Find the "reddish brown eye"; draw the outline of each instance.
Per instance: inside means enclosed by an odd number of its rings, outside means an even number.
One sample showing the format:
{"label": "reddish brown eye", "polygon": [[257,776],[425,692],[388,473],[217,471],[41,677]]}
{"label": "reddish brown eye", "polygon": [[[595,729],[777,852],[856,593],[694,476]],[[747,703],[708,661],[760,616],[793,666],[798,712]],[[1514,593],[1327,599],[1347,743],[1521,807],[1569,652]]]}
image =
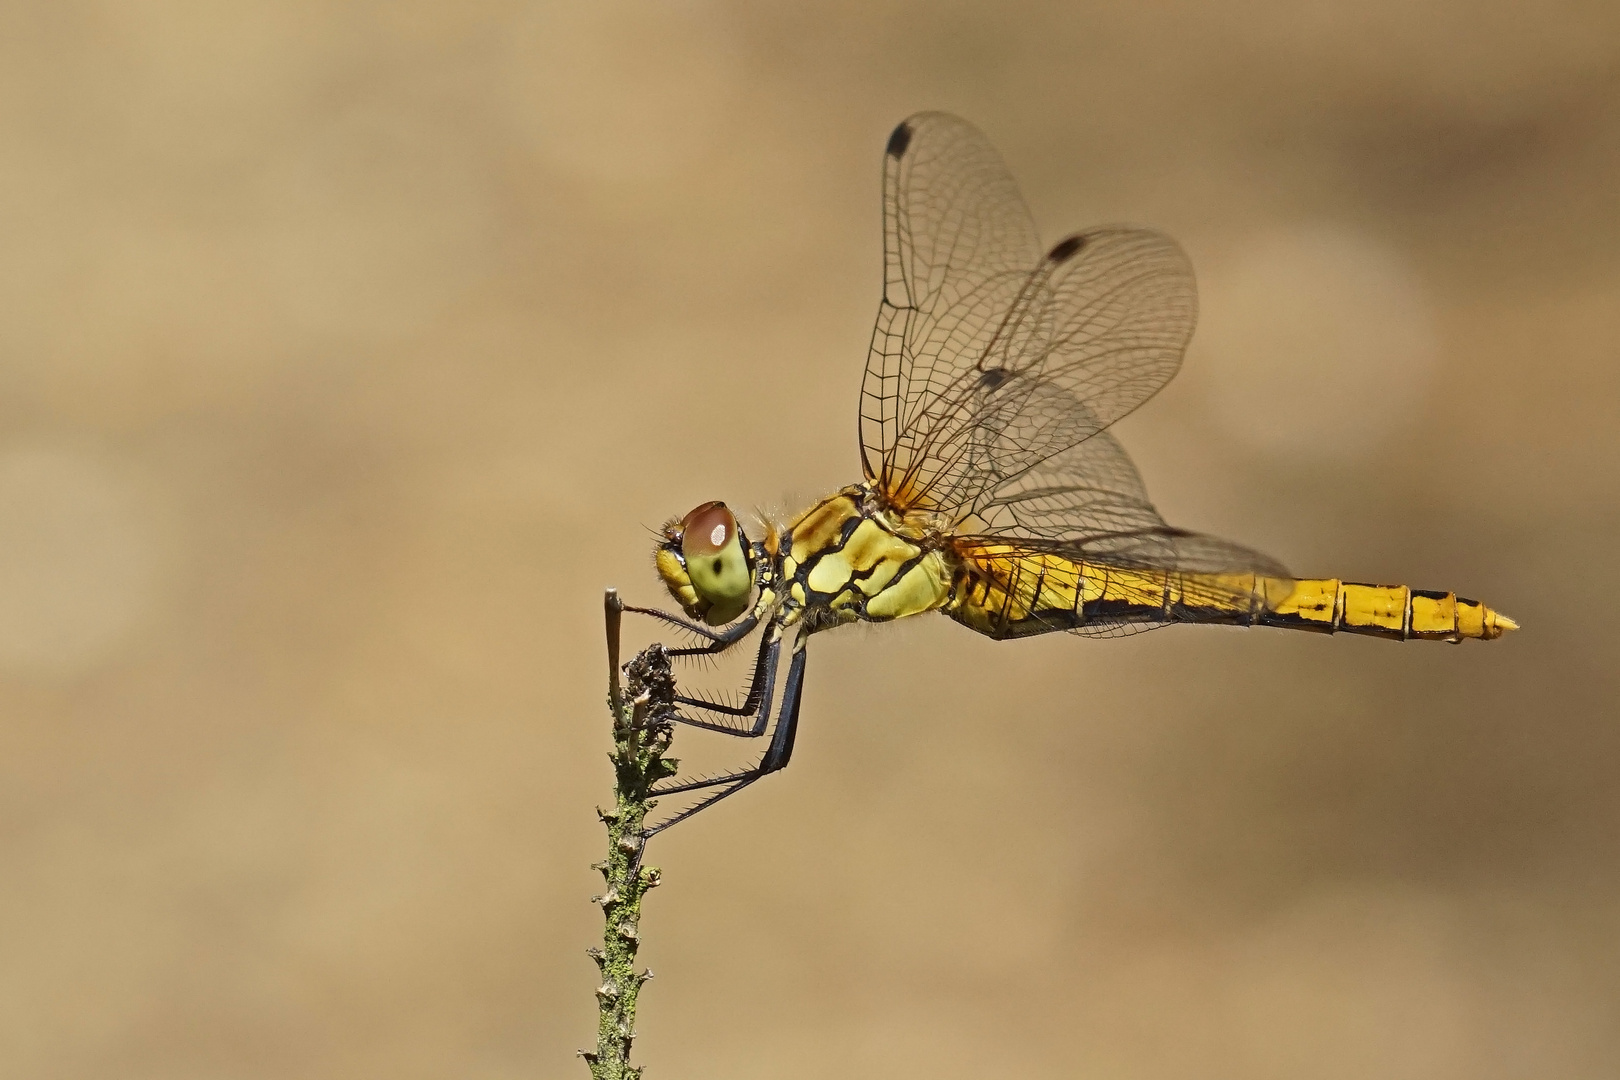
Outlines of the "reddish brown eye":
{"label": "reddish brown eye", "polygon": [[691,511],[682,522],[682,551],[688,560],[719,554],[735,543],[737,532],[737,524],[734,517],[724,503],[716,501],[703,504]]}
{"label": "reddish brown eye", "polygon": [[[678,582],[673,588],[688,587],[697,602],[683,601],[710,625],[720,625],[737,618],[746,608],[753,584],[752,561],[747,543],[734,517],[723,502],[708,502],[694,509],[679,524],[680,559],[677,574],[672,568],[671,575]],[[665,550],[675,541],[674,530],[665,530],[669,539],[660,550]]]}

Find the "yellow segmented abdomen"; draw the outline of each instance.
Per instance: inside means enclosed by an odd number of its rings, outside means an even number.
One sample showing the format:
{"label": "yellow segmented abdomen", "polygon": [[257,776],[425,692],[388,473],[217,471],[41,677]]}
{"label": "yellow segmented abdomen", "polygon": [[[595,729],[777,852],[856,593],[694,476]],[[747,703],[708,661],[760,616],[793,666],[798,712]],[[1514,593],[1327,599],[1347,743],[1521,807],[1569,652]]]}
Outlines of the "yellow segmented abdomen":
{"label": "yellow segmented abdomen", "polygon": [[[1482,603],[1447,592],[1416,590],[1404,585],[1388,586],[1346,582],[1335,579],[1298,579],[1290,582],[1266,579],[1291,586],[1286,596],[1259,609],[1253,623],[1330,633],[1340,631],[1402,640],[1428,639],[1458,642],[1467,639],[1492,640],[1519,626],[1513,620]],[[1268,600],[1274,595],[1269,584],[1265,590]]]}
{"label": "yellow segmented abdomen", "polygon": [[1019,552],[987,545],[961,553],[966,557],[945,610],[954,618],[990,637],[1005,638],[1103,625],[1181,622],[1273,626],[1327,633],[1344,632],[1396,639],[1489,640],[1518,627],[1514,621],[1481,603],[1449,593],[1321,579],[1289,579],[1253,573],[1203,573],[1118,567],[1069,559],[1059,554]]}

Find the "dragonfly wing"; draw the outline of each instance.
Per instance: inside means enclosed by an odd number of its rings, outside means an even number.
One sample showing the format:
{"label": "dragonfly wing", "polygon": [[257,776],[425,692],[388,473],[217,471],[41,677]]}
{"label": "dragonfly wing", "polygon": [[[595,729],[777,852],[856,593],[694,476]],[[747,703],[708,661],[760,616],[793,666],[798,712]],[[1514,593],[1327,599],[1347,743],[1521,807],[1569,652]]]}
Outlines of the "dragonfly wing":
{"label": "dragonfly wing", "polygon": [[861,430],[865,476],[894,509],[942,511],[957,527],[952,546],[972,575],[978,594],[952,613],[994,637],[1069,628],[1089,633],[1120,632],[1207,606],[1230,611],[1260,575],[1282,575],[1281,568],[1257,552],[1169,527],[1153,509],[1134,466],[1106,429],[1159,390],[1178,369],[1196,317],[1196,292],[1190,265],[1176,244],[1155,232],[1127,227],[1098,228],[1070,236],[1043,254],[1014,180],[984,136],[960,119],[932,112],[896,127],[884,155],[885,287],[862,390]]}
{"label": "dragonfly wing", "polygon": [[[1287,580],[1289,575],[1279,564],[1258,552],[1206,535],[1182,532],[1172,536],[1150,538],[1136,548],[1120,552],[1119,562],[1091,562],[1092,571],[1103,570],[1109,592],[1143,600],[1141,608],[1096,612],[1080,625],[1060,627],[1080,636],[1119,637],[1189,620],[1188,611],[1233,612],[1250,607],[1254,593],[1254,575]],[[1154,602],[1172,592],[1177,598],[1178,610],[1169,612]]]}
{"label": "dragonfly wing", "polygon": [[1251,572],[1274,578],[1292,578],[1285,565],[1263,553],[1220,538],[1166,526],[1162,532],[1116,537],[1086,547],[1086,559],[1099,564],[1130,569],[1151,569],[1174,573],[1204,575],[1241,574]]}
{"label": "dragonfly wing", "polygon": [[922,113],[905,120],[892,132],[885,154],[883,179],[885,283],[862,389],[860,419],[864,469],[868,480],[905,475],[913,466],[924,437],[936,421],[929,413],[932,403],[986,352],[1000,325],[1042,255],[1038,237],[1015,182],[990,142],[970,124],[944,113]]}
{"label": "dragonfly wing", "polygon": [[[1167,527],[1151,504],[1138,471],[1114,436],[1101,430],[1083,442],[989,488],[977,505],[977,532],[1086,544],[1116,535],[1131,535]],[[1084,407],[1073,401],[1070,408],[1084,411]]]}
{"label": "dragonfly wing", "polygon": [[956,537],[951,546],[968,573],[952,615],[992,637],[1022,636],[1061,630],[1092,636],[1118,636],[1180,621],[1223,621],[1250,609],[1259,579],[1290,579],[1287,569],[1266,555],[1230,542],[1167,525],[1150,503],[1136,468],[1114,437],[1105,430],[992,488],[983,499],[974,534]]}
{"label": "dragonfly wing", "polygon": [[1162,531],[1145,531],[1136,536],[1121,535],[1085,546],[1083,558],[1094,574],[1100,570],[1107,580],[1106,591],[1153,600],[1171,593],[1177,597],[1177,609],[1167,614],[1163,608],[1096,612],[1084,624],[1064,628],[1081,636],[1118,637],[1190,620],[1188,612],[1230,612],[1251,606],[1257,577],[1291,581],[1291,575],[1284,565],[1262,553],[1219,538],[1166,526]]}
{"label": "dragonfly wing", "polygon": [[1190,265],[1173,241],[1149,230],[1110,226],[1074,234],[1042,256],[1027,211],[1005,166],[983,135],[956,117],[926,113],[902,124],[891,137],[885,160],[885,290],[870,351],[861,404],[863,463],[868,480],[898,509],[924,507],[959,514],[971,513],[987,490],[1094,435],[1142,403],[1174,376],[1196,318],[1196,294]]}
{"label": "dragonfly wing", "polygon": [[1208,573],[1254,571],[1273,576],[1287,576],[1287,570],[1271,558],[1240,545],[1169,526],[1150,503],[1141,477],[1125,450],[1109,432],[1102,431],[989,489],[979,501],[974,540],[988,541],[990,537],[1035,541],[1039,550],[1067,553],[1077,559],[1126,567]]}
{"label": "dragonfly wing", "polygon": [[1030,275],[985,353],[963,366],[949,386],[923,411],[916,433],[922,465],[903,478],[901,492],[915,492],[929,507],[959,515],[976,511],[990,491],[1101,432],[1159,390],[1178,369],[1195,320],[1196,298],[1191,269],[1176,244],[1155,232],[1126,228],[1103,228],[1075,235],[1057,246]]}

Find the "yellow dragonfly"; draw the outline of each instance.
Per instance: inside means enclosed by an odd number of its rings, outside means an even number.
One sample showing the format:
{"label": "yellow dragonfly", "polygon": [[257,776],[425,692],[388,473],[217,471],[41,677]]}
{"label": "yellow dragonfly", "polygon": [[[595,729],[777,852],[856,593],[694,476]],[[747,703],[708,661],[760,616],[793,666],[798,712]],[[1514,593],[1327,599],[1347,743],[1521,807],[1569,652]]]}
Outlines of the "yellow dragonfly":
{"label": "yellow dragonfly", "polygon": [[[765,520],[760,540],[749,540],[724,502],[708,502],[665,526],[654,556],[658,573],[687,616],[630,607],[696,634],[702,643],[670,655],[718,654],[762,628],[750,686],[740,704],[682,695],[677,702],[715,717],[680,716],[684,723],[743,737],[771,737],[757,765],[716,777],[666,784],[656,794],[702,793],[694,804],[648,831],[664,829],[788,764],[796,736],[808,636],[850,622],[882,622],[937,610],[995,640],[1061,631],[1111,637],[1175,623],[1235,624],[1454,642],[1495,639],[1518,624],[1485,605],[1447,592],[1294,577],[1275,560],[1233,543],[1168,526],[1150,504],[1139,474],[1108,428],[1162,388],[1179,368],[1197,315],[1191,264],[1173,241],[1151,230],[1114,226],[1089,229],[1042,249],[1014,180],[985,136],[956,116],[924,112],[894,128],[883,155],[884,289],[860,395],[859,424],[864,479],[818,502],[782,525]],[[777,709],[773,709],[783,648],[791,654]]]}

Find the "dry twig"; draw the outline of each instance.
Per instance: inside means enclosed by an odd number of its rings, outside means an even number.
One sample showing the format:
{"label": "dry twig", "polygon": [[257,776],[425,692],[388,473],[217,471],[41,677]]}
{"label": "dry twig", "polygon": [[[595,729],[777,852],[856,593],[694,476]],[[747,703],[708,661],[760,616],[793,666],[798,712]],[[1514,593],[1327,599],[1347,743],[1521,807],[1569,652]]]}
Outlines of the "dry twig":
{"label": "dry twig", "polygon": [[653,784],[675,774],[678,762],[664,756],[671,744],[674,682],[665,648],[655,643],[624,666],[624,686],[620,684],[619,633],[622,605],[615,589],[606,595],[606,622],[609,668],[609,705],[613,719],[615,787],[613,807],[597,810],[608,831],[608,858],[594,866],[604,874],[607,890],[594,900],[604,909],[603,947],[587,950],[600,969],[598,1039],[595,1051],[582,1051],[594,1080],[631,1080],[640,1076],[642,1067],[629,1065],[639,989],[651,978],[651,971],[635,972],[633,967],[640,940],[641,903],[646,892],[660,883],[658,868],[641,866],[646,816],[655,803],[648,798]]}

